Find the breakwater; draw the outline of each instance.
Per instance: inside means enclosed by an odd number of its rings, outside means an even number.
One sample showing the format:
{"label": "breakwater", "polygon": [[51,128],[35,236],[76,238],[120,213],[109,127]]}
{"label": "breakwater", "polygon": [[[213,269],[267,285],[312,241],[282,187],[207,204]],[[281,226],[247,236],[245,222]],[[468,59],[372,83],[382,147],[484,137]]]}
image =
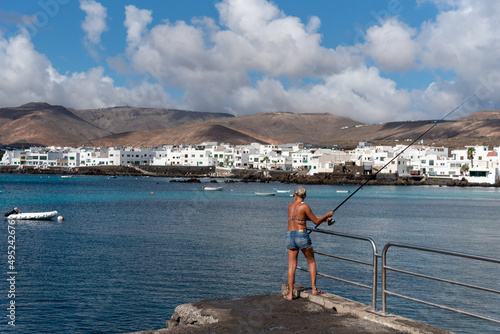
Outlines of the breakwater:
{"label": "breakwater", "polygon": [[213,333],[271,333],[275,332],[298,333],[327,333],[334,332],[340,334],[354,333],[395,334],[407,333],[416,334],[452,334],[447,331],[397,315],[374,312],[367,305],[329,293],[324,293],[320,295],[312,295],[310,289],[298,285],[294,286],[294,294],[296,298],[292,301],[285,300],[282,296],[286,294],[288,289],[287,283],[282,284],[282,294],[271,294],[232,298],[224,298],[207,300],[179,305],[175,310],[170,320],[166,321],[166,328],[132,333],[134,334]]}

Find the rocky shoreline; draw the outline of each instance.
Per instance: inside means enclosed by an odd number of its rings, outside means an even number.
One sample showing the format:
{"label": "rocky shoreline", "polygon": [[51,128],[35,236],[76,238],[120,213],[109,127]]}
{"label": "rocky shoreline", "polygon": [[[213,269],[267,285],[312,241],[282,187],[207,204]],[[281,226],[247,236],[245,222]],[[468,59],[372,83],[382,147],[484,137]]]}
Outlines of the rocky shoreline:
{"label": "rocky shoreline", "polygon": [[102,166],[80,167],[72,169],[60,167],[42,168],[26,167],[19,169],[15,166],[0,166],[0,173],[31,174],[66,175],[91,175],[116,176],[146,176],[175,178],[170,182],[201,182],[198,178],[212,178],[211,182],[272,182],[321,185],[360,185],[365,183],[369,185],[398,185],[402,186],[425,185],[451,186],[466,187],[474,186],[485,187],[500,187],[500,180],[494,184],[482,183],[471,183],[464,179],[460,180],[438,177],[429,177],[422,176],[400,177],[396,174],[379,173],[374,179],[372,175],[338,173],[322,173],[310,176],[300,172],[282,171],[265,171],[254,169],[231,170],[231,173],[218,174],[214,167],[154,166]]}

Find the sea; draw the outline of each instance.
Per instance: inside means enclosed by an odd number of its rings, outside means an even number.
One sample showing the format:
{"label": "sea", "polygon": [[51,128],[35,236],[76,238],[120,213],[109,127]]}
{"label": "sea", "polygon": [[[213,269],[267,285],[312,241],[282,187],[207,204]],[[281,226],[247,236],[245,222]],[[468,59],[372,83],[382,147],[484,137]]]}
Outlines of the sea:
{"label": "sea", "polygon": [[[181,179],[146,177],[75,176],[67,179],[57,175],[0,174],[0,204],[4,214],[16,207],[23,212],[57,211],[64,220],[3,222],[0,241],[2,288],[0,333],[124,333],[165,328],[176,306],[202,300],[279,293],[287,278],[287,255],[285,247],[287,208],[292,199],[289,193],[278,193],[274,196],[256,196],[255,192],[274,192],[278,189],[293,191],[294,184],[272,183],[247,183],[229,179],[200,179],[201,183],[187,183]],[[387,243],[396,242],[500,259],[500,187],[364,186],[336,210],[334,226],[320,225],[320,229],[365,237],[374,241],[379,254]],[[388,251],[388,264],[412,271],[500,290],[500,264],[461,260],[441,255],[390,247]],[[387,285],[388,290],[500,320],[500,296],[389,271]],[[403,299],[389,296],[387,300],[387,311],[457,333],[499,333],[500,325]],[[370,262],[373,258],[370,243],[323,233],[310,233],[315,250]],[[308,203],[316,215],[325,215],[357,190],[359,186],[306,185]],[[318,272],[370,285],[372,272],[369,266],[317,255]],[[318,288],[372,306],[371,290],[318,276]],[[296,284],[311,286],[308,272],[297,271]],[[201,185],[222,186],[223,191],[204,191]],[[304,257],[300,255],[299,266],[307,267]],[[376,308],[381,309],[380,286]]]}

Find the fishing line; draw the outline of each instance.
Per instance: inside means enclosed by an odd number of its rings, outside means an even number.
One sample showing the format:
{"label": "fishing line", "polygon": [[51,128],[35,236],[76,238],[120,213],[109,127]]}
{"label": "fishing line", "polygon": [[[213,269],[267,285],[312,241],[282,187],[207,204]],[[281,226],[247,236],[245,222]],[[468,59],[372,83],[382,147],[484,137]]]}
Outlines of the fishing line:
{"label": "fishing line", "polygon": [[[367,183],[376,178],[377,175],[393,161],[408,149],[412,145],[424,136],[441,122],[452,113],[457,110],[474,97],[476,96],[475,94],[470,97],[464,101],[438,121],[414,140],[388,162],[380,169],[368,179],[364,182],[351,194],[343,201],[332,211],[335,212],[356,193],[364,187]],[[335,223],[335,221],[333,218],[332,220],[328,222],[328,225],[331,225]],[[316,228],[321,224],[319,224],[315,226],[315,230]]]}

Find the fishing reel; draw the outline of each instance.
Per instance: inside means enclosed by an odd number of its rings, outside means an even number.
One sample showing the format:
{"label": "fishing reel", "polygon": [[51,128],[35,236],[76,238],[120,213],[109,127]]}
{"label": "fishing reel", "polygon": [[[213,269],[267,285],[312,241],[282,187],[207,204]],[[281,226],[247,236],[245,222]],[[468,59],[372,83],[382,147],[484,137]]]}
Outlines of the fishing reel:
{"label": "fishing reel", "polygon": [[[325,221],[328,225],[329,226],[333,225],[336,222],[335,219],[334,219],[330,217],[331,218],[329,218]],[[316,225],[314,228],[314,230],[317,230],[319,225]],[[313,230],[310,230],[308,233],[310,234]]]}

